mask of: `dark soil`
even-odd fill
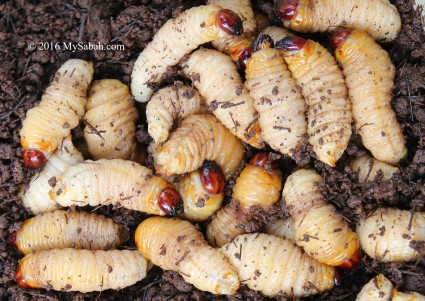
[[[174,272],[163,272],[158,267],[150,271],[146,279],[124,290],[85,294],[21,289],[12,277],[22,255],[7,243],[8,234],[16,224],[32,216],[23,207],[17,192],[28,182],[33,172],[23,166],[19,141],[19,131],[26,112],[38,102],[56,70],[68,59],[75,57],[94,61],[95,67],[94,79],[115,78],[129,84],[133,63],[142,49],[166,20],[191,6],[201,4],[202,1],[129,0],[117,1],[76,0],[72,1],[16,0],[0,5],[0,300],[269,300],[243,286],[233,297],[216,296],[196,290]],[[326,183],[324,188],[329,202],[333,203],[354,226],[360,215],[370,212],[379,206],[389,206],[418,211],[425,209],[425,39],[420,19],[420,12],[412,9],[413,0],[394,0],[403,20],[402,32],[396,41],[384,46],[390,54],[397,69],[394,92],[393,106],[406,138],[409,152],[407,159],[400,164],[401,173],[389,182],[359,185],[354,183],[355,176],[345,167],[349,160],[366,152],[358,136],[353,135],[348,149],[335,168],[331,168],[314,159],[308,146],[303,147],[297,157],[297,165],[314,167],[324,178]],[[424,257],[415,262],[403,264],[382,264],[364,255],[360,264],[352,270],[343,272],[342,284],[326,294],[305,299],[310,300],[353,300],[363,285],[379,272],[384,272],[400,290],[413,290],[425,295],[425,266]],[[29,50],[27,46],[29,42],[41,43],[84,42],[124,45],[126,49],[118,51]],[[122,209],[100,208],[95,211],[110,217],[134,230],[145,215]],[[256,8],[267,13],[272,13],[272,1],[261,0],[256,3]],[[286,176],[297,166],[293,161],[283,158],[280,162]],[[143,141],[148,141],[141,120],[138,138]],[[169,83],[180,76],[170,69]],[[415,245],[425,255],[424,243]],[[143,121],[144,106],[139,106]],[[134,243],[130,242],[125,248],[134,248]],[[287,300],[283,296],[277,300]]]

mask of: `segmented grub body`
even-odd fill
[[[153,94],[153,95],[146,108],[146,115],[148,126],[148,132],[158,146],[160,145],[168,139],[169,133],[176,119],[182,119],[188,116],[199,113],[204,113],[203,100],[197,90],[185,85],[174,84],[176,85],[164,88]]]
[[[352,171],[357,173],[359,183],[377,181],[385,181],[391,179],[394,174],[399,173],[399,169],[396,167],[384,162],[378,160],[368,155],[364,155],[357,158],[351,162],[350,167]]]
[[[88,150],[93,159],[130,159],[136,150],[135,131],[136,133],[136,122],[138,118],[138,113],[133,101],[128,87],[119,81],[112,79],[102,79],[94,82],[91,86],[88,93],[88,97],[84,119],[86,123],[84,130],[84,136],[88,146]]]
[[[260,208],[266,212],[279,200],[282,183],[282,176],[279,170],[267,171],[264,167],[252,165],[247,165],[237,179],[233,189],[232,200],[229,204],[217,211],[207,226],[206,235],[210,245],[221,247],[237,236],[246,233],[245,227],[249,223],[253,221],[257,214],[253,208]],[[262,226],[262,222],[258,222],[258,229]]]
[[[134,162],[118,159],[102,159],[97,161],[88,160],[70,168],[58,179],[55,187],[51,190],[49,194],[51,198],[63,206],[67,207],[72,205],[81,206],[115,205],[133,210],[141,211],[152,214],[162,215],[169,214],[161,202],[161,195],[165,189],[169,188],[173,189],[170,183],[160,177],[154,176],[151,170]]]
[[[376,159],[392,164],[396,164],[407,155],[407,151],[403,134],[394,112],[391,107],[392,94],[394,84],[395,68],[387,52],[378,45],[367,33],[360,31],[353,31],[336,50],[336,58],[343,70],[352,104],[352,110],[356,128],[362,139],[364,146],[369,150]]]
[[[64,139],[57,149],[50,157],[43,169],[32,177],[30,182],[27,188],[23,188],[21,192],[21,196],[24,206],[34,214],[38,214],[45,212],[53,211],[61,207],[58,203],[50,199],[49,192],[55,184],[57,179],[70,167],[84,161],[84,159],[80,152],[74,147],[70,135]]]
[[[217,250],[209,246],[204,239],[202,233],[189,222],[180,220],[175,218],[152,217],[143,221],[136,230],[135,237],[136,245],[141,254],[163,269],[176,271],[180,273],[187,282],[192,284],[199,289],[210,292],[214,294],[234,294],[240,286],[238,275],[236,271],[227,258]]]
[[[178,190],[182,198],[184,206],[183,215],[184,218],[196,222],[205,221],[215,212],[221,207],[224,197],[224,191],[217,193],[209,193],[204,187],[201,178],[200,171],[196,170],[181,179],[178,184]]]
[[[307,128],[310,143],[319,160],[333,167],[336,165],[336,161],[340,158],[347,147],[351,134],[352,113],[351,112],[351,103],[348,97],[347,88],[345,84],[344,77],[333,56],[322,46],[318,43],[313,41],[295,37],[287,37],[288,42],[300,40],[304,45],[298,50],[289,50],[284,48],[284,57],[290,71],[300,87],[306,103],[308,107],[307,114],[308,123]]]
[[[232,133],[245,142],[257,148],[262,148],[264,145],[261,135],[261,129],[258,120],[257,112],[254,107],[254,101],[244,85],[235,65],[228,56],[217,51],[208,49],[200,49],[190,55],[189,59],[182,64],[184,73],[192,79],[193,84],[199,91],[214,114]]]
[[[213,40],[212,44],[214,48],[230,56],[233,62],[237,62],[244,59],[244,52],[248,52],[252,41],[252,37],[256,31],[257,26],[250,0],[208,0],[208,4],[214,4],[219,5],[225,9],[229,9],[236,13],[242,20],[244,32],[241,36],[228,36]]]
[[[280,27],[276,26],[268,26],[261,30],[260,34],[267,35],[271,37],[274,42],[275,43],[281,40],[290,35],[294,35],[293,34],[290,30]]]
[[[294,223],[291,217],[283,219],[279,219],[265,225],[263,229],[263,232],[267,234],[273,235],[295,242],[296,240],[295,232]]]
[[[393,301],[425,301],[425,296],[419,294],[414,292],[404,293],[399,292],[392,284],[383,274],[379,274],[368,282],[369,283],[365,284],[360,292],[357,296],[356,301],[380,301],[384,300]]]
[[[293,151],[302,140],[307,128],[305,117],[305,102],[279,50],[270,48],[255,51],[247,62],[246,69],[246,80],[245,84],[249,91],[250,96],[255,100],[254,106],[258,113],[263,139],[269,144],[271,148],[293,158]]]
[[[284,26],[298,32],[329,32],[340,26],[349,28],[362,30],[368,32],[373,38],[382,42],[388,42],[394,40],[400,31],[401,27],[401,19],[396,7],[387,0],[323,0],[319,1],[313,0],[298,0],[298,5],[292,9],[293,16],[282,14]],[[281,10],[287,3],[295,1],[282,0]]]
[[[21,252],[25,254],[37,251],[55,249],[69,248],[95,250],[107,250],[116,248],[129,239],[129,231],[126,227],[115,223],[110,219],[97,214],[82,212],[69,212],[62,210],[58,210],[53,212],[45,213],[27,220],[22,223],[19,230],[16,234],[14,243]]]
[[[131,91],[136,100],[142,102],[148,102],[153,92],[152,85],[160,83],[162,79],[162,75],[166,72],[167,67],[176,65],[183,56],[189,53],[200,45],[225,36],[230,34],[219,25],[223,16],[221,7],[216,5],[206,5],[202,6],[194,7],[183,12],[176,17],[167,21],[155,35],[153,39],[144,49],[136,61],[132,72]],[[231,21],[237,22],[235,19]]]
[[[411,243],[415,241],[425,241],[425,212],[412,212],[403,210],[388,208],[380,208],[371,215],[360,220],[357,226],[357,233],[360,239],[360,243],[362,248],[370,257],[375,258],[382,262],[403,262],[415,260],[418,256],[418,251],[413,248]]]
[[[226,255],[238,271],[240,279],[243,279],[243,283],[253,290],[259,291],[266,296],[275,297],[283,293],[287,296],[300,297],[304,297],[323,292],[330,289],[334,286],[334,277],[335,273],[334,268],[321,263],[303,253],[289,241],[275,236],[265,234],[253,233],[241,235],[235,238],[234,241],[220,248],[219,251]]]
[[[25,288],[39,288],[50,289],[60,291],[77,291],[83,293],[95,291],[103,291],[109,289],[119,290],[135,283],[146,277],[148,263],[146,259],[140,255],[138,251],[118,250],[103,251],[77,250],[68,248],[43,251],[28,254],[21,261],[15,276],[16,279],[21,286]]]
[[[84,115],[86,102],[86,91],[92,79],[93,71],[93,63],[78,59],[72,59],[65,62],[56,73],[53,80],[43,95],[39,104],[27,112],[26,117],[23,121],[22,128],[20,132],[21,140],[21,144],[24,150],[34,150],[42,152],[47,159],[60,145],[64,138],[69,136],[72,129],[76,127],[80,122],[80,118]]]
[[[286,203],[287,208],[294,222],[296,241],[298,245],[303,247],[307,254],[320,261],[326,264],[337,266],[352,258],[359,248],[359,240],[355,232],[351,230],[343,218],[336,210],[334,206],[326,202],[318,185],[323,183],[323,178],[314,171],[305,169],[300,169],[289,176],[284,186],[282,194]]]
[[[185,118],[178,129],[172,133],[170,138],[156,154],[155,163],[157,167],[156,170],[161,174],[167,176],[189,172],[195,170],[201,166],[205,160],[213,161],[220,166],[226,178],[229,179],[241,164],[244,157],[244,147],[241,141],[226,128],[212,115],[206,114],[200,115],[192,115]]]

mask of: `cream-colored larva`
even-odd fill
[[[43,288],[48,290],[65,291],[77,291],[82,293],[112,289],[118,290],[131,285],[145,278],[148,270],[148,262],[138,251],[122,250],[98,251],[82,250],[68,249],[57,249],[32,253],[26,255],[21,261],[15,274],[15,278],[22,288]]]
[[[392,284],[383,274],[379,274],[379,275],[370,280],[367,284],[365,284],[360,292],[357,296],[356,301],[418,301],[425,301],[425,296],[419,294],[414,292],[404,293],[399,292]]]
[[[235,65],[227,55],[211,49],[200,49],[190,55],[189,59],[182,63],[184,73],[192,79],[193,84],[198,90],[203,97],[215,116],[235,135],[245,142],[257,148],[262,148],[264,145],[261,135],[261,129],[258,120],[258,115],[254,107],[254,101],[244,85]]]
[[[162,76],[168,67],[176,65],[183,56],[189,53],[200,45],[228,35],[240,35],[242,31],[242,23],[239,17],[233,12],[216,5],[203,5],[205,6],[194,7],[183,12],[176,17],[166,22],[155,35],[153,39],[144,49],[136,61],[132,72],[131,91],[136,100],[142,102],[148,102],[153,92],[152,85],[158,84],[162,81]]]
[[[254,106],[258,113],[263,139],[269,144],[271,148],[293,158],[293,152],[302,140],[307,131],[307,126],[305,118],[305,102],[279,50],[267,47],[265,44],[268,42],[273,43],[268,35],[260,35],[254,44],[261,44],[259,49],[253,52],[246,65],[246,79],[245,86],[248,88],[250,96],[255,100]]]
[[[330,41],[335,51],[336,58],[343,70],[352,104],[353,116],[356,128],[362,139],[364,145],[376,159],[392,164],[396,164],[407,155],[404,136],[395,114],[391,107],[392,94],[394,84],[395,68],[387,52],[378,45],[367,33],[360,31],[350,31],[342,29],[335,32]]]
[[[259,291],[266,296],[275,297],[283,294],[289,297],[303,297],[312,295],[329,290],[334,286],[335,271],[333,267],[321,263],[303,253],[289,241],[275,236],[257,233],[239,235],[230,243],[220,248],[219,251],[226,255],[238,271],[240,280],[251,289]]]
[[[263,232],[267,234],[274,235],[291,241],[294,242],[296,241],[296,237],[295,232],[294,223],[291,217],[284,219],[279,219],[267,224],[263,227]]]
[[[72,59],[65,62],[56,73],[54,79],[46,90],[38,106],[31,109],[27,112],[26,118],[22,122],[23,126],[20,132],[24,163],[30,167],[39,167],[43,165],[45,161],[60,145],[63,139],[70,135],[70,131],[78,125],[82,116],[84,115],[86,102],[86,91],[92,79],[93,71],[93,63],[78,59]]]
[[[194,226],[190,222],[177,219],[178,218],[152,217],[145,220],[137,227],[135,235],[136,246],[142,255],[163,269],[176,271],[180,273],[185,280],[201,290],[210,292],[214,294],[224,294],[233,295],[238,289],[240,284],[237,272],[227,258],[216,249],[210,247],[204,239],[202,233]]]
[[[359,239],[354,231],[353,232],[343,218],[336,210],[334,206],[326,202],[318,185],[323,183],[323,178],[313,170],[300,169],[289,176],[284,186],[282,194],[288,210],[294,222],[296,241],[297,245],[303,247],[306,253],[319,261],[329,265],[337,266],[350,267],[357,263],[358,257]]]
[[[64,139],[57,149],[50,157],[43,169],[32,177],[28,187],[22,189],[20,196],[21,196],[24,206],[34,214],[38,214],[45,212],[53,211],[61,207],[58,203],[50,199],[49,192],[55,184],[57,179],[70,167],[84,161],[84,159],[80,152],[74,146],[71,139],[71,136]]]
[[[288,36],[293,35],[293,33],[289,30],[281,27],[273,26],[268,26],[261,30],[260,34],[262,34],[270,36],[275,43],[283,39]]]
[[[55,186],[49,193],[50,197],[64,207],[74,206],[84,206],[113,205],[157,215],[176,214],[181,210],[181,200],[179,195],[169,182],[159,177],[153,175],[151,170],[134,162],[120,159],[103,159],[96,161],[88,160],[69,168],[57,181]]]
[[[303,32],[327,32],[332,31],[337,27],[342,26],[353,29],[357,29],[365,31],[375,39],[384,42],[389,42],[395,39],[400,31],[401,27],[401,19],[396,7],[387,0],[323,0],[319,1],[311,0],[280,0],[277,14],[282,19],[284,26],[296,31]]]
[[[351,125],[352,121],[351,104],[348,95],[344,77],[333,56],[320,44],[311,40],[306,40],[296,36],[289,36],[277,43],[276,48],[282,49],[284,54],[284,58],[304,97],[308,107],[307,112],[307,130],[309,137],[309,143],[313,146],[313,150],[320,161],[325,163],[332,167],[335,167],[336,161],[340,158],[347,147],[351,134]]]
[[[384,181],[388,180],[392,178],[394,174],[399,173],[399,169],[396,167],[384,162],[378,160],[368,155],[364,155],[357,158],[351,162],[350,167],[353,172],[357,173],[358,181],[359,183],[377,181]]]
[[[275,169],[275,166],[267,168],[264,167],[269,159],[269,154],[258,154],[251,159],[250,164],[246,166],[237,179],[233,189],[232,200],[229,204],[217,211],[210,222],[207,225],[206,233],[207,239],[210,245],[220,247],[229,242],[237,236],[248,232],[245,228],[248,224],[253,221],[257,214],[254,209],[259,208],[266,212],[280,199],[280,193],[282,186],[282,175],[280,171]],[[261,222],[258,227],[262,227]]]
[[[101,79],[93,82],[89,89],[88,96],[84,118],[86,125],[84,129],[84,136],[87,143],[89,153],[94,160],[103,159],[131,159],[136,151],[136,141],[135,137],[136,129],[136,122],[138,118],[138,113],[133,101],[128,87],[119,81],[114,79]]]
[[[175,120],[184,118],[191,115],[204,112],[203,104],[204,102],[196,89],[185,85],[175,84],[176,85],[160,89],[158,92],[154,93],[146,108],[146,117],[148,125],[148,132],[155,142],[159,146],[168,139],[169,133]]]
[[[236,13],[241,18],[243,25],[243,29],[244,31],[242,35],[237,37],[233,36],[228,36],[211,41],[214,48],[230,56],[233,62],[238,62],[239,66],[243,67],[246,60],[249,55],[252,38],[257,28],[252,5],[250,0],[208,0],[208,4],[214,4],[219,5],[225,9],[229,9]]]
[[[69,212],[62,210],[58,210],[53,212],[45,213],[27,220],[21,223],[19,230],[12,233],[11,238],[12,243],[18,248],[21,253],[26,254],[37,251],[54,249],[69,248],[95,250],[107,250],[116,248],[129,239],[129,231],[127,227],[114,223],[113,220],[93,213],[81,212]]]
[[[201,166],[205,160],[213,161],[220,166],[227,180],[234,174],[244,158],[245,150],[242,142],[218,121],[213,115],[207,114],[192,115],[185,118],[178,129],[172,133],[170,138],[163,146],[156,155],[155,161],[156,169],[161,175],[168,176],[175,174],[181,174],[195,170]]]
[[[371,215],[360,220],[357,226],[357,233],[360,239],[360,244],[363,250],[371,257],[377,259],[382,262],[403,262],[415,260],[418,256],[418,251],[413,248],[411,243],[415,241],[425,241],[425,212],[412,212],[403,210],[388,208],[379,208]]]
[[[198,222],[205,221],[216,211],[220,208],[224,198],[224,194],[225,178],[219,166],[213,162],[209,161],[205,161],[203,165],[197,170],[184,177],[179,181],[177,186],[183,202],[183,212],[182,217],[191,221]]]

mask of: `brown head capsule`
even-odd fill
[[[361,254],[360,250],[357,249],[348,260],[347,260],[340,265],[341,268],[347,269],[351,269],[353,268],[360,262],[361,258]]]
[[[352,32],[348,29],[344,28],[338,28],[332,35],[330,39],[330,44],[333,50],[336,51],[337,48],[344,43],[344,42],[351,33]]]
[[[182,212],[183,204],[180,196],[176,190],[170,187],[165,187],[158,198],[158,204],[159,208],[168,214],[173,215],[180,215]]]
[[[283,0],[281,1],[277,1],[277,5],[278,9],[277,16],[278,17],[284,20],[291,20],[295,17],[296,11],[298,7],[298,0]]]
[[[9,242],[13,247],[17,248],[17,244],[16,242],[17,236],[17,232],[19,231],[15,230],[14,230],[10,233],[9,238]]]
[[[285,51],[295,51],[299,50],[303,48],[307,41],[307,40],[301,37],[297,36],[288,36],[283,39],[277,42],[275,46],[275,48],[284,50]]]
[[[334,278],[334,282],[335,286],[340,286],[342,283],[342,278],[341,274],[338,269],[335,269]]]
[[[228,9],[223,9],[219,11],[218,16],[218,21],[220,28],[224,30],[226,33],[237,36],[241,35],[243,32],[243,25],[242,21],[238,15],[232,11]]]
[[[207,192],[213,194],[218,194],[224,192],[225,179],[224,175],[220,167],[215,163],[211,161],[204,161],[203,165],[199,170],[200,180],[201,178],[202,185]]]
[[[266,165],[269,161],[270,163],[270,167],[274,170],[278,168],[278,164],[277,160],[270,161],[270,153],[258,153],[254,157],[253,156],[249,162],[250,165],[258,166],[262,167],[266,166]]]
[[[253,52],[260,51],[258,50],[272,48],[274,47],[274,42],[272,38],[269,35],[265,34],[261,34],[257,36],[257,37],[253,42],[251,47]]]
[[[24,149],[22,155],[24,164],[28,167],[31,168],[39,168],[44,166],[46,162],[46,159],[44,155],[41,151],[37,150],[29,149]]]
[[[238,70],[244,70],[246,66],[246,63],[251,56],[252,52],[252,50],[249,46],[249,48],[244,49],[240,54],[238,58],[237,63]]]

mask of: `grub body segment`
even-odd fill
[[[337,211],[334,206],[326,202],[319,186],[323,182],[323,178],[313,170],[301,169],[289,176],[284,186],[282,194],[288,210],[294,222],[296,242],[299,246],[303,247],[306,253],[319,261],[330,265],[337,266],[343,264],[357,254],[359,246],[359,240],[356,233],[352,231],[341,215]]]
[[[50,197],[61,205],[66,207],[74,205],[79,206],[86,206],[113,205],[133,210],[141,211],[152,214],[164,215],[172,213],[165,211],[161,204],[161,195],[166,188],[174,189],[168,181],[153,175],[151,170],[134,162],[120,159],[102,159],[97,161],[88,160],[81,163],[68,169],[58,180],[55,187],[49,193]]]
[[[298,32],[329,32],[340,26],[366,31],[376,40],[383,42],[389,42],[395,39],[400,31],[401,27],[401,19],[396,7],[387,0],[323,0],[319,1],[313,0],[297,0],[298,4],[296,8],[291,10],[293,14],[292,17],[288,15],[289,11],[283,15],[287,15],[287,19],[282,19],[284,26]],[[286,4],[289,0],[285,0],[281,3]]]
[[[352,31],[348,36],[337,48],[335,54],[337,60],[342,68],[352,105],[352,111],[356,129],[360,136],[365,147],[369,150],[376,159],[392,164],[396,164],[407,155],[407,150],[405,146],[405,139],[395,113],[391,107],[391,103],[394,83],[395,69],[387,52],[378,45],[367,33],[360,31]]]
[[[279,50],[268,48],[254,52],[247,63],[246,72],[246,80],[245,85],[248,89],[251,97],[255,100],[254,105],[259,115],[259,122],[262,129],[262,135],[265,141],[269,144],[271,148],[293,158],[293,152],[302,140],[307,131],[307,126],[305,118],[305,102]]]
[[[152,98],[148,104],[146,110],[146,114],[149,134],[155,142],[155,144],[159,146],[167,140],[169,136],[169,133],[175,121],[191,115],[203,113],[205,109],[203,107],[204,102],[197,90],[185,85],[176,85],[164,88],[153,94]]]
[[[22,223],[19,230],[16,234],[16,239],[15,243],[18,249],[24,254],[44,250],[69,248],[95,250],[107,250],[116,248],[126,241],[129,237],[129,231],[126,227],[115,223],[110,219],[97,214],[82,212],[69,212],[62,210],[58,210],[53,212],[45,213],[27,220]]]
[[[67,169],[84,161],[82,154],[74,146],[71,139],[71,136],[64,139],[57,149],[50,157],[43,169],[32,177],[28,187],[24,187],[20,193],[24,206],[34,214],[40,214],[40,213],[53,211],[59,209],[61,206],[50,198],[49,192],[55,184],[57,180]]]
[[[240,277],[248,287],[254,290],[259,291],[266,296],[271,297],[276,297],[282,293],[287,296],[296,297],[304,297],[323,292],[330,289],[334,286],[334,278],[335,272],[334,268],[319,262],[303,253],[289,241],[275,236],[257,233],[251,233],[238,236],[230,243],[220,248],[219,251],[226,255],[238,271]]]
[[[45,158],[49,158],[60,145],[64,139],[70,135],[72,129],[78,125],[85,111],[87,89],[92,80],[93,72],[93,63],[78,59],[72,59],[65,62],[56,73],[53,80],[47,88],[39,104],[28,111],[25,118],[22,123],[22,128],[20,132],[21,140],[21,145],[24,150],[24,156],[26,151],[34,151],[41,152]]]
[[[306,42],[300,50],[292,50],[283,48],[284,58],[292,74],[301,90],[306,103],[308,107],[307,112],[307,130],[309,138],[309,143],[313,146],[313,150],[319,160],[333,167],[346,149],[351,135],[352,109],[343,75],[334,58],[325,48],[318,43],[311,40],[307,40],[301,39]],[[283,42],[287,41],[288,45],[296,41],[294,37],[288,37]]]
[[[414,249],[411,244],[417,241],[425,241],[425,212],[412,212],[404,210],[389,208],[379,208],[371,215],[360,220],[357,226],[357,233],[360,239],[360,244],[363,250],[371,257],[377,259],[382,262],[405,262],[415,260],[419,255],[418,251]]]
[[[393,285],[383,274],[379,274],[368,282],[369,283],[365,284],[360,292],[357,296],[356,301],[380,301],[384,300],[393,301],[425,301],[425,296],[419,294],[415,292],[403,293],[398,291]]]
[[[389,180],[396,174],[400,172],[398,168],[387,163],[378,160],[368,155],[364,155],[357,158],[351,162],[350,166],[351,170],[357,174],[359,184],[360,183],[376,181],[385,181]]]
[[[94,160],[103,159],[129,159],[135,156],[137,146],[135,137],[136,129],[136,122],[138,118],[138,113],[128,87],[119,81],[112,79],[104,79],[96,81],[90,86],[84,119],[86,124],[84,131],[84,135],[88,148],[89,153]]]
[[[237,179],[233,191],[231,202],[216,212],[212,219],[207,225],[206,235],[210,245],[221,247],[237,236],[242,234],[247,233],[246,226],[256,218],[255,208],[261,208],[262,211],[267,213],[271,208],[279,199],[280,193],[282,186],[282,176],[279,170],[266,171],[264,167],[251,165],[247,165]],[[262,226],[261,222],[258,226],[258,228]]]
[[[140,224],[136,230],[135,236],[136,246],[142,255],[163,269],[176,271],[180,273],[187,282],[192,284],[199,289],[210,292],[214,294],[234,294],[240,285],[238,276],[235,269],[224,255],[217,250],[209,246],[203,237],[202,233],[190,223],[176,218],[151,217]]]
[[[220,26],[221,14],[222,8],[217,5],[206,5],[202,6],[194,7],[183,12],[176,17],[166,22],[155,35],[153,39],[145,48],[136,60],[132,73],[131,90],[133,95],[138,102],[148,102],[154,90],[153,87],[162,81],[162,77],[168,67],[176,65],[184,55],[189,53],[200,45],[228,35],[229,33]],[[233,22],[238,22],[238,20],[233,20]]]
[[[192,115],[184,119],[181,125],[176,131],[171,134],[170,138],[155,155],[155,163],[157,172],[165,176],[170,176],[174,174],[180,174],[193,171],[202,166],[203,162],[207,160],[213,161],[220,166],[226,178],[229,179],[236,171],[242,162],[245,152],[243,143],[218,121],[213,115],[207,114]]]
[[[83,293],[113,289],[118,290],[134,284],[146,277],[148,267],[148,263],[146,259],[140,255],[138,251],[118,250],[103,251],[77,250],[68,248],[43,251],[28,254],[21,261],[15,276],[16,279],[20,285],[32,288],[43,288],[48,290],[65,291],[77,291]]]
[[[224,197],[224,191],[217,193],[211,193],[205,190],[201,179],[199,170],[192,172],[179,181],[178,185],[178,189],[183,201],[184,207],[184,212],[182,216],[186,219],[198,222],[205,221],[215,212],[221,207]]]
[[[254,107],[254,100],[249,94],[248,90],[244,85],[235,65],[228,56],[217,51],[209,49],[200,49],[190,55],[189,59],[181,64],[185,74],[192,79],[193,84],[198,90],[217,119],[236,136],[243,141],[257,148],[264,148],[264,143],[261,134],[261,129],[258,120],[258,114]]]

